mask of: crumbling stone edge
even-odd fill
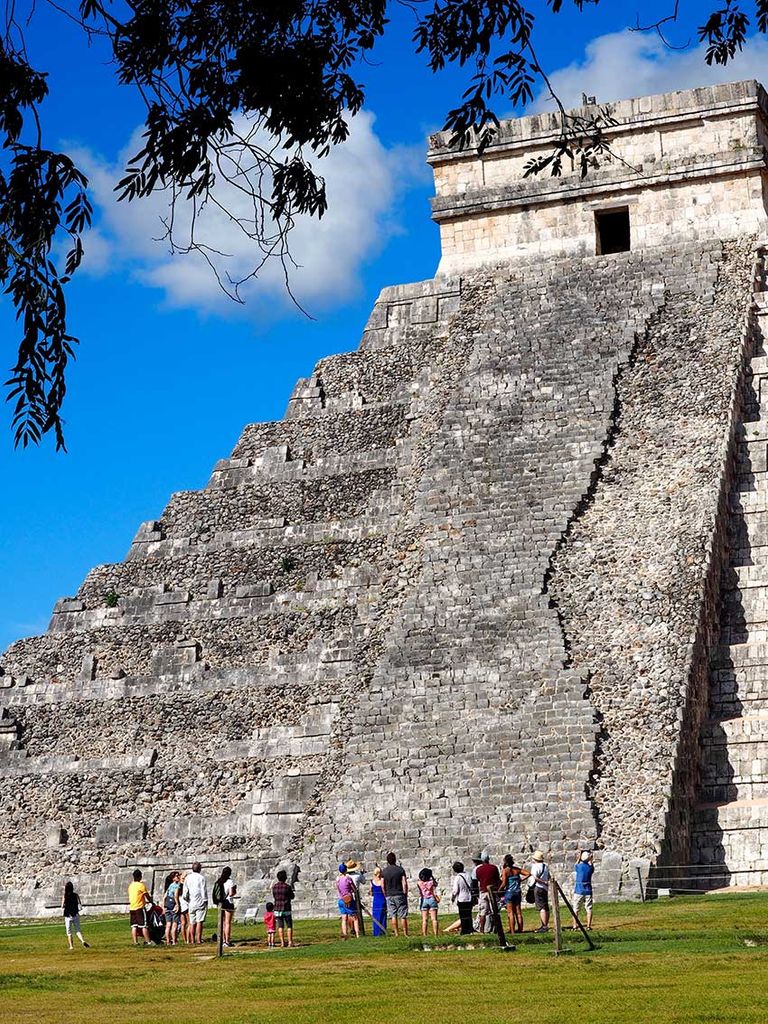
[[[676,749],[671,771],[665,834],[655,865],[648,864],[647,877],[663,872],[665,878],[687,871],[677,866],[690,862],[691,839],[700,772],[699,734],[708,710],[710,657],[719,640],[721,585],[723,570],[728,564],[728,511],[729,495],[737,469],[738,429],[743,417],[750,372],[750,362],[763,339],[759,318],[760,305],[756,296],[766,292],[766,274],[768,270],[768,239],[756,241],[753,274],[753,297],[745,317],[721,455],[720,484],[714,522],[705,553],[704,572],[700,586],[698,623],[689,649],[686,700],[679,712],[680,740]]]

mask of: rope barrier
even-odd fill
[[[703,881],[720,878],[730,878],[732,873],[726,872],[720,873],[683,875],[654,875],[648,880],[647,885],[652,885],[662,880],[673,881],[699,880]],[[760,872],[762,874],[768,874],[768,869]]]
[[[687,863],[685,864],[665,864],[661,866],[666,870],[668,869],[681,868],[690,869],[694,867],[700,867],[704,868],[711,867],[719,867],[719,865],[712,864],[694,865]],[[760,872],[768,869],[755,868],[751,869],[727,869],[732,873],[749,873]],[[654,870],[653,865],[650,870]]]
[[[678,892],[702,893],[706,891],[701,888],[668,885],[666,886],[649,886],[645,887],[658,890],[663,889],[674,890]]]

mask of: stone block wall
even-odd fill
[[[327,913],[333,867],[346,852],[372,863],[393,847],[414,871],[427,862],[445,880],[452,860],[484,845],[523,857],[541,845],[562,868],[582,845],[597,846],[603,895],[626,894],[630,866],[658,857],[668,843],[675,754],[681,747],[707,567],[729,440],[729,414],[752,285],[754,246],[750,241],[662,246],[623,254],[504,265],[382,292],[356,352],[325,359],[295,388],[283,423],[247,426],[231,457],[216,465],[207,489],[175,496],[162,516],[141,526],[124,563],[93,569],[78,593],[58,603],[48,634],[15,643],[1,660],[0,910],[9,913],[50,911],[63,878],[72,876],[91,906],[122,905],[127,874],[137,864],[158,881],[169,867],[200,856],[209,871],[232,862],[246,907],[261,901],[269,876],[282,861],[301,863],[300,909]]]
[[[761,85],[751,80],[622,101],[606,107],[615,124],[606,128],[603,137],[609,148],[583,178],[579,162],[563,160],[562,175],[524,175],[527,161],[552,153],[561,128],[555,114],[543,114],[502,122],[497,137],[480,156],[470,148],[457,152],[446,133],[432,136],[429,160],[435,173],[436,193],[432,212],[441,229],[441,272],[462,274],[483,263],[569,255],[590,255],[598,252],[596,212],[627,209],[632,248],[645,248],[663,242],[734,238],[767,232],[768,217],[764,182],[768,165],[768,100]],[[592,105],[569,112],[582,120],[595,116],[601,108]]]
[[[713,623],[712,601],[699,623],[719,500],[728,461],[731,413],[754,277],[754,247],[749,241],[724,247],[719,243],[658,249],[597,260],[575,260],[494,271],[465,281],[455,332],[473,342],[461,384],[451,396],[414,504],[417,533],[402,554],[413,584],[392,624],[370,686],[351,722],[345,777],[307,858],[350,852],[370,862],[391,845],[415,868],[427,862],[448,877],[449,850],[463,855],[483,845],[523,857],[537,846],[547,849],[563,872],[582,845],[597,846],[601,894],[635,894],[637,866],[690,842],[690,826],[682,838],[672,831],[672,791],[686,787],[674,754],[693,736],[680,761],[697,778],[696,735],[707,693],[698,693],[698,719],[686,715],[698,630]]]

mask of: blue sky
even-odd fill
[[[320,356],[354,348],[378,291],[384,286],[432,277],[438,260],[438,231],[429,218],[430,177],[423,169],[427,133],[437,130],[465,84],[464,74],[453,72],[433,77],[409,46],[409,15],[401,9],[374,62],[363,70],[369,116],[355,129],[353,153],[337,162],[329,176],[345,199],[319,236],[304,229],[305,267],[295,281],[315,319],[307,320],[285,303],[268,280],[244,310],[221,300],[214,289],[194,283],[191,267],[167,257],[152,208],[116,208],[110,196],[111,179],[141,119],[141,106],[129,90],[116,84],[103,52],[88,48],[72,26],[43,4],[28,36],[31,61],[50,72],[51,97],[41,111],[49,143],[77,150],[93,175],[98,225],[83,272],[69,291],[70,327],[81,340],[77,362],[71,368],[65,414],[69,452],[56,454],[50,442],[28,452],[13,451],[7,405],[0,415],[0,650],[16,638],[45,630],[54,600],[74,593],[90,566],[122,559],[140,522],[158,516],[173,491],[204,486],[214,461],[228,455],[245,423],[281,417],[296,377],[308,375]],[[567,100],[577,99],[583,89],[605,100],[704,83],[713,79],[697,53],[666,52],[654,37],[622,33],[630,16],[604,6],[542,17],[538,38],[539,56]],[[762,44],[719,78],[761,77],[767,51]],[[15,334],[6,299],[1,299],[7,368],[12,364]]]

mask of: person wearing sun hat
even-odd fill
[[[359,890],[365,881],[365,871],[363,867],[358,861],[352,858],[345,861],[347,873]]]
[[[352,881],[355,887],[355,904],[357,911],[357,918],[360,934],[364,936],[365,932],[363,921],[363,912],[361,896],[363,886],[366,881],[366,874],[363,864],[352,858],[350,858],[345,861],[347,869],[347,875]]]
[[[534,904],[540,915],[541,924],[536,932],[548,932],[549,910],[549,886],[550,876],[549,869],[545,861],[544,853],[540,850],[535,850],[532,855],[531,875],[534,892]]]

